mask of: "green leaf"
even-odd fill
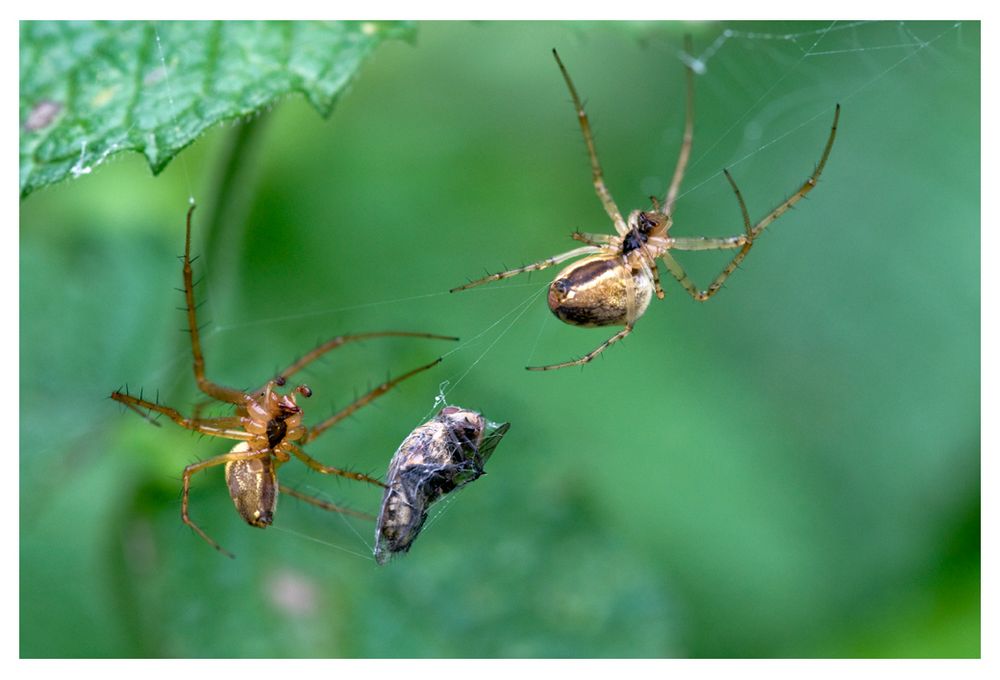
[[[156,175],[181,151],[213,124],[257,113],[291,92],[301,92],[324,117],[375,47],[387,38],[412,38],[413,26],[407,23],[341,22],[22,22],[20,26],[20,190],[22,198],[35,190],[68,177],[82,176],[120,150],[142,151]]]

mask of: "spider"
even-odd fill
[[[318,424],[309,427],[303,424],[303,410],[297,403],[297,397],[310,397],[313,391],[303,383],[283,394],[279,389],[285,386],[289,378],[326,353],[347,343],[379,337],[411,337],[450,340],[459,338],[425,333],[390,331],[337,336],[316,347],[265,383],[261,388],[247,392],[218,384],[207,378],[197,322],[190,252],[192,216],[196,207],[192,204],[187,214],[183,276],[188,326],[192,347],[194,376],[199,390],[212,400],[232,405],[236,412],[230,417],[200,418],[201,404],[189,418],[172,408],[117,390],[110,396],[159,426],[151,416],[153,412],[164,415],[183,427],[209,436],[238,441],[228,452],[184,467],[181,509],[182,521],[213,547],[229,557],[235,557],[206,534],[189,516],[189,490],[191,477],[199,471],[225,464],[227,487],[238,512],[251,526],[265,528],[272,523],[279,490],[324,509],[372,518],[364,513],[356,513],[278,484],[277,469],[294,456],[316,472],[344,477],[386,488],[382,482],[366,475],[324,465],[307,454],[300,446],[317,438],[333,426],[405,380],[436,365],[441,358],[386,381]]]
[[[575,232],[572,237],[586,245],[528,265],[487,276],[450,290],[454,292],[528,272],[544,269],[573,258],[583,257],[559,272],[548,288],[548,306],[558,319],[568,324],[586,327],[625,326],[584,357],[551,365],[526,367],[530,370],[549,370],[586,364],[607,348],[630,334],[638,318],[646,311],[654,292],[659,300],[664,298],[657,266],[658,258],[691,297],[700,302],[710,299],[744,259],[761,232],[815,188],[833,146],[840,110],[838,103],[825,148],[813,173],[798,190],[757,223],[752,224],[741,193],[728,169],[723,171],[735,194],[743,219],[744,233],[735,236],[716,238],[670,236],[672,213],[691,153],[693,134],[693,71],[689,64],[686,69],[686,102],[684,135],[672,180],[662,204],[651,196],[652,210],[634,210],[624,219],[604,182],[587,116],[568,72],[557,52],[552,51],[573,100],[589,157],[595,191],[615,228],[616,235]],[[705,290],[699,288],[669,252],[674,249],[684,251],[737,250],[736,254]],[[693,51],[688,37],[684,47],[689,54]]]

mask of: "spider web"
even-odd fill
[[[881,94],[887,89],[921,89],[922,72],[948,70],[956,52],[966,51],[964,23],[833,21],[785,32],[781,22],[719,24],[711,41],[700,38],[693,55],[683,52],[676,34],[650,28],[634,58],[648,64],[658,55],[665,71],[674,63],[690,65],[696,74],[695,145],[676,211],[678,226],[700,204],[729,200],[721,169],[728,168],[739,178],[744,195],[763,195],[751,212],[759,214],[764,203],[776,204],[789,189],[799,185],[818,158],[836,103],[843,105],[842,131],[853,127],[854,121],[893,114],[880,111]],[[401,415],[400,438],[449,402],[476,409],[483,397],[483,382],[472,379],[481,371],[520,371],[523,366],[565,360],[568,346],[575,357],[599,343],[590,336],[578,338],[550,317],[542,300],[553,270],[499,282],[451,296],[439,287],[415,288],[404,295],[339,302],[242,320],[225,309],[212,309],[214,321],[202,332],[208,354],[244,332],[267,334],[290,324],[340,326],[339,319],[374,318],[367,326],[390,328],[392,315],[403,308],[423,308],[445,300],[457,310],[472,306],[489,309],[486,320],[461,330],[462,341],[439,352],[445,361],[422,411]],[[605,175],[622,211],[645,206],[645,196],[662,194],[672,170],[680,134],[679,99],[663,95],[663,106],[621,126],[605,102],[627,96],[629,84],[607,85],[583,63],[569,66],[586,98]],[[477,267],[501,269],[500,254],[538,259],[571,248],[564,236],[576,226],[570,218],[562,224],[511,226],[506,234],[483,241],[476,263],[465,259],[450,272],[457,286],[465,275],[478,276]],[[632,129],[663,131],[649,148],[650,166],[661,170],[624,185],[613,169],[627,164],[615,158],[617,144],[636,143]],[[183,347],[145,380],[168,388],[188,379],[189,349]],[[302,534],[304,538],[370,559],[372,543],[344,518],[353,535],[349,546]],[[298,489],[337,503],[341,487],[322,487],[312,478]],[[523,242],[520,232],[550,231],[555,248]],[[565,173],[590,192],[584,157]],[[558,131],[578,153],[583,150],[577,132],[566,131],[572,123]],[[723,222],[705,227],[735,234],[731,212]],[[581,30],[576,47],[587,50],[593,40]],[[453,502],[448,499],[426,525],[430,528]],[[214,283],[210,275],[202,292],[212,304]],[[596,200],[591,196],[587,214],[593,219]],[[676,115],[666,123],[662,120],[668,107]],[[607,232],[611,225],[580,228]],[[488,412],[487,417],[502,421],[503,413]],[[552,98],[565,99],[564,91],[551,93]],[[160,51],[160,58],[169,79],[169,68]],[[386,464],[393,451],[384,451]]]

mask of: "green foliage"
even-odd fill
[[[405,24],[364,22],[24,22],[20,25],[20,189],[22,197],[46,185],[88,173],[115,153],[129,150],[142,152],[156,175],[184,148],[211,127],[223,121],[257,114],[291,93],[302,93],[323,116],[329,115],[338,96],[345,90],[371,52],[385,39],[413,36],[413,28]]]

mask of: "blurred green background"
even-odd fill
[[[88,176],[31,195],[20,213],[20,654],[25,657],[188,656],[506,657],[511,656],[978,656],[980,652],[979,31],[978,23],[424,23],[415,42],[382,45],[327,121],[296,96],[250,122],[216,128],[154,178],[138,155],[118,156]],[[449,401],[513,423],[483,478],[440,506],[409,554],[379,569],[368,555],[374,527],[283,498],[274,527],[263,532],[241,523],[217,467],[194,480],[191,515],[238,558],[222,558],[179,521],[182,466],[229,448],[171,425],[154,428],[107,398],[124,383],[188,412],[196,400],[179,293],[184,214],[190,193],[200,202],[195,222],[209,376],[248,388],[330,335],[387,328],[461,335],[461,344],[383,339],[343,349],[310,368],[307,420],[316,421],[379,381],[449,352],[441,366],[408,382],[308,447],[321,461],[379,474],[404,436],[432,413],[444,380]],[[593,192],[578,123],[549,50],[559,49],[588,107],[608,184],[623,212],[662,196],[676,158],[683,122],[683,68],[678,56],[683,33],[691,33],[707,67],[696,81],[696,142],[673,233],[717,236],[739,233],[739,210],[720,169],[730,167],[756,220],[799,186],[819,158],[836,102],[844,106],[838,139],[818,190],[770,228],[725,289],[707,305],[696,304],[665,274],[666,301],[654,301],[631,337],[585,368],[533,374],[522,367],[580,356],[611,334],[561,325],[545,307],[548,272],[452,295],[444,291],[473,277],[569,250],[572,230],[612,230]],[[284,484],[375,513],[378,490],[313,474],[294,462],[281,469]],[[242,139],[234,201],[216,205],[217,185],[234,139]],[[726,258],[690,252],[682,260],[699,282],[707,283]]]

